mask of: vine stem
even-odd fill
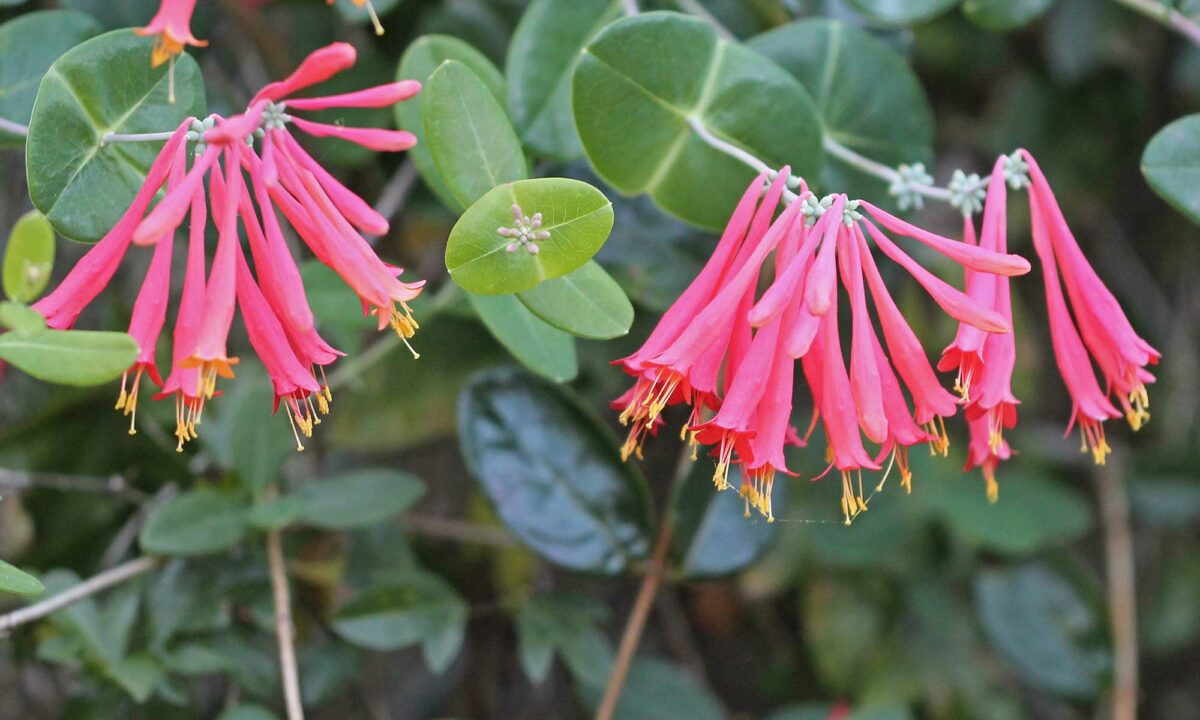
[[[16,135],[26,137],[28,134],[29,129],[26,125],[2,118],[0,118],[0,130]]]
[[[128,143],[162,141],[168,140],[174,135],[175,131],[164,131],[166,132],[127,134],[108,132],[101,138],[100,145],[104,146],[111,143]]]
[[[607,683],[602,701],[596,715],[596,720],[612,720],[629,672],[631,664],[642,635],[659,586],[665,572],[666,558],[670,545],[672,529],[669,519],[663,518],[650,562],[624,630],[616,659]]]
[[[688,121],[690,126],[705,143],[727,155],[742,162],[758,172],[771,174],[777,171],[756,156],[716,136],[696,117],[689,117]],[[784,202],[789,203],[797,199],[798,195],[785,188],[783,195]]]
[[[303,720],[304,716],[301,698],[298,669],[294,644],[294,625],[291,612],[291,603],[282,545],[281,531],[277,529],[267,533],[267,551],[275,609],[275,627],[278,644],[282,679],[288,720]]]
[[[99,574],[52,597],[30,606],[0,616],[0,635],[6,634],[16,627],[37,620],[97,593],[131,579],[155,568],[160,564],[161,560],[157,557],[145,556],[123,564]]]
[[[1136,595],[1135,564],[1128,497],[1120,468],[1111,463],[1097,469],[1096,478],[1105,539],[1107,585],[1115,658],[1114,669],[1113,720],[1137,720],[1138,688],[1137,606]]]
[[[1157,21],[1187,38],[1191,43],[1200,46],[1200,24],[1190,18],[1186,15],[1158,0],[1113,0],[1117,3]]]
[[[825,136],[823,140],[823,147],[827,153],[865,172],[888,182],[895,182],[903,178],[897,170],[862,155],[839,143],[831,137]],[[908,188],[927,197],[947,202],[951,201],[951,194],[948,189],[934,186],[916,183],[908,183]],[[986,186],[986,181],[982,179],[974,188]]]

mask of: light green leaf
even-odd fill
[[[621,462],[613,436],[580,402],[561,388],[515,369],[499,368],[481,373],[459,394],[459,440],[467,466],[486,491],[502,521],[530,548],[550,561],[571,569],[606,574],[618,574],[649,552],[650,538],[646,482],[631,465]]]
[[[129,30],[118,30],[96,37],[68,51],[53,64],[42,81],[32,113],[26,148],[26,167],[31,201],[65,237],[83,241],[96,241],[115,225],[144,181],[147,170],[162,147],[160,143],[115,143],[102,146],[100,141],[108,132],[127,133],[160,132],[177,128],[186,117],[205,115],[205,93],[198,66],[187,53],[179,56],[174,65],[177,102],[167,103],[167,65],[151,69],[150,56],[153,38],[137,36]]]
[[[917,77],[903,58],[885,43],[864,31],[837,21],[820,19],[794,22],[752,39],[747,46],[767,57],[796,77],[813,96],[827,136],[840,144],[886,165],[931,163],[934,128],[933,112]],[[823,190],[845,192],[894,205],[887,191],[887,183],[829,154],[818,177]]]
[[[55,256],[55,236],[53,228],[47,219],[38,210],[32,210],[18,219],[9,235],[3,262],[3,286],[5,294],[11,299],[24,303],[32,302],[42,291],[50,278]]]
[[[403,54],[396,79],[413,79],[426,83],[433,72],[446,60],[454,60],[466,66],[481,80],[498,103],[503,102],[505,97],[504,79],[492,62],[466,42],[446,35],[425,35],[413,42]],[[427,92],[422,92],[412,99],[396,105],[395,110],[399,126],[417,135],[418,144],[408,152],[424,181],[447,207],[460,212],[466,209],[467,204],[459,202],[446,183],[433,160],[425,135],[422,109]]]
[[[45,318],[35,310],[28,306],[17,302],[9,301],[0,301],[0,326],[19,333],[26,334],[36,333],[45,330],[46,326]]]
[[[420,479],[407,473],[381,468],[368,468],[345,473],[334,477],[315,480],[285,498],[296,503],[296,518],[308,525],[330,529],[350,529],[371,526],[415,505],[425,493],[425,485]]]
[[[963,0],[848,0],[850,5],[871,19],[880,22],[901,25],[911,25],[932,19],[959,4]]]
[[[220,552],[238,543],[248,530],[247,505],[241,496],[201,487],[183,494],[156,508],[149,517],[140,534],[140,542],[143,550],[149,553],[168,555],[199,555]]]
[[[537,153],[560,159],[570,160],[580,157],[583,153],[571,111],[571,78],[582,49],[599,30],[618,16],[620,9],[618,0],[535,0],[524,12],[510,42],[506,65],[509,91],[508,104],[513,120],[525,144]]]
[[[580,138],[593,167],[604,180],[625,194],[647,193],[665,210],[692,223],[713,228],[723,228],[735,204],[755,175],[753,169],[707,145],[689,122],[699,123],[710,133],[753,154],[774,168],[790,163],[793,173],[815,179],[822,162],[821,124],[811,97],[796,80],[771,62],[745,48],[719,40],[713,28],[702,20],[673,13],[647,13],[608,25],[585,49],[573,77],[573,110]]]
[[[539,318],[557,328],[579,337],[595,339],[609,339],[627,334],[634,318],[634,308],[619,284],[594,260],[590,260],[582,266],[569,274],[542,282],[531,289],[517,294],[520,301]]]
[[[36,577],[0,560],[0,592],[22,595],[37,595],[43,592],[43,585]]]
[[[515,295],[482,295],[468,294],[470,303],[489,332],[518,360],[527,367],[545,377],[560,382],[565,382],[574,378],[578,372],[578,367],[574,339],[569,335],[551,326],[539,319],[521,303]]]
[[[453,660],[462,644],[469,607],[446,581],[434,574],[421,571],[391,574],[388,583],[359,595],[344,606],[332,622],[333,630],[346,640],[359,646],[382,651],[394,650],[421,643],[427,665],[435,673],[442,673]]]
[[[429,149],[440,175],[461,205],[470,206],[494,187],[527,177],[526,161],[518,138],[501,105],[491,93],[484,81],[465,65],[454,60],[446,60],[430,77],[423,91],[423,122]]]
[[[0,117],[24,125],[28,124],[42,77],[56,59],[62,54],[100,31],[98,23],[87,14],[71,11],[43,11],[24,14],[0,25]],[[25,137],[8,134],[0,129],[0,147],[25,144]]]
[[[118,377],[132,365],[136,358],[138,349],[135,341],[125,333],[108,332],[47,330],[30,334],[20,333],[8,333],[0,335],[0,358],[32,376],[47,382],[84,386],[105,383]]]
[[[1142,172],[1152,189],[1177,210],[1194,222],[1200,223],[1200,113],[1176,120],[1159,131],[1146,146],[1142,158]]]
[[[962,6],[963,13],[977,25],[993,31],[1007,31],[1015,29],[1034,21],[1047,12],[1056,0],[965,0]]]
[[[563,276],[580,267],[596,253],[608,237],[613,227],[612,203],[598,190],[585,182],[563,178],[541,178],[514,182],[491,189],[465,212],[451,232],[446,248],[446,266],[456,283],[472,293],[494,295],[529,290],[545,279]],[[532,227],[538,225],[527,241],[499,233],[502,228]],[[514,218],[517,207],[524,217]]]
[[[105,672],[115,682],[137,703],[143,703],[148,700],[158,682],[164,675],[164,669],[149,653],[140,653],[122,659],[105,667]]]

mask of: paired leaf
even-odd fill
[[[1145,149],[1142,158],[1142,172],[1150,186],[1166,201],[1194,222],[1200,223],[1200,113],[1179,119],[1166,126],[1153,137]]]
[[[693,462],[685,478],[676,487],[670,502],[670,510],[675,532],[678,569],[688,578],[718,577],[739,571],[758,559],[778,537],[778,525],[769,523],[756,514],[748,517],[744,502],[735,491],[718,492],[711,481],[713,466],[710,461]],[[783,511],[782,496],[786,483],[780,483],[775,487],[774,498],[776,510]],[[735,488],[740,486],[740,466],[731,466],[729,481]]]
[[[37,595],[43,592],[43,585],[36,577],[0,560],[0,593],[9,593],[21,595]]]
[[[168,501],[152,512],[140,534],[140,545],[145,552],[166,555],[199,555],[220,552],[238,543],[248,530],[247,506],[243,497],[207,488],[190,491]]]
[[[571,78],[582,49],[597,32],[620,14],[619,0],[534,0],[524,12],[510,42],[506,64],[508,80],[508,107],[524,143],[537,153],[564,160],[576,159],[583,154],[571,110]]]
[[[945,12],[962,2],[962,0],[847,0],[851,6],[871,19],[880,22],[901,25],[911,25],[929,20]]]
[[[521,303],[542,320],[559,329],[579,337],[595,339],[610,339],[627,334],[634,320],[634,308],[619,284],[595,260],[590,260],[578,269],[564,276],[544,281],[532,288],[518,294]]]
[[[100,384],[117,378],[132,365],[136,358],[138,349],[135,341],[125,333],[107,332],[47,330],[33,333],[0,333],[0,358],[26,373],[47,382],[83,386]]]
[[[667,211],[697,225],[720,228],[755,173],[751,168],[706,144],[690,123],[696,122],[708,132],[753,154],[775,168],[790,164],[794,173],[815,179],[822,162],[821,124],[811,97],[797,81],[773,63],[740,46],[720,40],[711,26],[702,20],[673,13],[648,13],[618,21],[604,29],[584,50],[573,77],[573,110],[580,138],[593,167],[604,180],[625,194],[647,193]]]
[[[149,60],[154,38],[138,36],[125,29],[104,34],[75,47],[56,60],[43,79],[33,108],[26,148],[26,166],[30,199],[64,236],[81,241],[96,241],[109,231],[127,209],[161,147],[160,143],[100,143],[107,133],[137,133],[160,132],[178,127],[186,117],[205,115],[205,95],[198,65],[185,53],[174,63],[176,103],[167,103],[167,65],[152,69]]]
[[[27,334],[35,333],[45,330],[46,326],[45,318],[31,307],[12,301],[0,301],[0,326],[18,333]]]
[[[423,91],[423,124],[431,155],[442,179],[461,206],[470,206],[495,186],[527,178],[527,166],[520,143],[503,107],[492,94],[485,82],[467,66],[454,60],[447,60],[432,73]]]
[[[3,263],[3,290],[10,299],[24,303],[32,302],[42,291],[50,278],[55,256],[55,236],[53,228],[47,219],[38,210],[32,210],[20,217],[10,232]]]
[[[497,341],[524,365],[538,374],[558,382],[565,382],[574,378],[579,372],[574,339],[569,335],[551,326],[538,318],[514,295],[477,295],[468,293],[468,300],[481,321]]]
[[[497,103],[503,102],[505,95],[504,79],[498,70],[484,55],[462,40],[445,35],[425,35],[412,42],[403,55],[398,69],[397,80],[412,79],[425,83],[436,69],[448,60],[454,60],[466,66],[481,80]],[[433,159],[426,138],[423,119],[423,106],[428,93],[427,89],[415,97],[395,106],[398,125],[417,136],[418,144],[408,152],[424,181],[446,206],[461,212],[468,205],[459,201],[444,180]]]
[[[560,388],[519,371],[503,368],[482,372],[462,392],[459,399],[459,441],[469,469],[483,487],[504,523],[531,549],[551,561],[570,569],[616,575],[648,552],[650,545],[646,483],[632,467],[620,461],[614,439],[587,410]]]

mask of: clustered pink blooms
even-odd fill
[[[131,244],[154,247],[145,280],[135,302],[129,329],[139,348],[137,361],[124,376],[117,407],[131,417],[130,432],[134,433],[140,384],[144,374],[162,388],[156,398],[173,397],[176,404],[176,434],[179,449],[196,435],[205,404],[217,394],[217,377],[231,378],[238,358],[230,356],[227,344],[236,309],[240,309],[250,344],[263,363],[274,387],[275,409],[284,404],[299,448],[333,398],[323,369],[343,354],[325,342],[317,332],[295,259],[289,250],[277,209],[319,260],[334,270],[360,297],[365,312],[377,316],[380,329],[392,327],[406,344],[418,328],[408,304],[420,294],[424,282],[405,283],[397,279],[403,269],[382,262],[361,233],[381,235],[388,231],[388,221],[321,167],[288,132],[289,125],[316,136],[335,136],[376,150],[397,151],[413,147],[415,136],[405,131],[329,126],[293,117],[286,112],[351,107],[384,107],[409,98],[421,89],[416,81],[397,82],[337,96],[291,99],[291,95],[354,65],[356,52],[349,44],[335,43],[310,54],[289,78],[268,85],[255,96],[246,112],[230,118],[188,119],[169,138],[150,169],[146,181],[121,219],[77,264],[58,287],[34,306],[54,329],[70,328],[82,311],[111,280]],[[155,352],[168,310],[174,237],[186,217],[189,221],[184,281],[173,332],[172,368],[164,381],[156,365]],[[218,238],[206,276],[205,232],[210,213]],[[243,249],[238,222],[248,241],[249,259]],[[164,197],[151,209],[153,198],[165,186]],[[186,143],[194,142],[190,168]],[[261,137],[261,151],[254,150],[254,138]]]
[[[911,489],[908,448],[925,442],[934,454],[946,456],[949,445],[945,422],[962,405],[970,432],[967,467],[983,467],[989,499],[996,499],[995,468],[1012,454],[1002,431],[1015,425],[1017,400],[1010,387],[1016,354],[1009,278],[1030,272],[1029,262],[1007,251],[1006,184],[1018,176],[1030,185],[1034,244],[1044,272],[1055,356],[1074,402],[1072,423],[1080,423],[1086,448],[1102,463],[1107,452],[1101,422],[1120,415],[1108,396],[1115,394],[1135,430],[1148,418],[1145,384],[1154,379],[1144,368],[1160,356],[1133,331],[1117,303],[1083,257],[1034,158],[1023,152],[998,159],[989,182],[981,235],[976,242],[974,223],[966,218],[962,243],[925,231],[869,203],[834,194],[818,200],[800,180],[800,195],[785,198],[788,167],[771,178],[760,174],[744,193],[709,261],[636,352],[616,362],[636,378],[633,387],[613,403],[630,429],[622,455],[640,454],[646,436],[658,432],[666,407],[683,403],[692,406],[682,434],[693,446],[708,445],[716,461],[714,484],[725,490],[730,466],[740,464],[742,497],[771,520],[771,490],[776,473],[792,474],[783,458],[786,445],[805,445],[818,424],[824,433],[828,471],[837,468],[842,478],[842,511],[847,523],[866,508],[862,472],[899,470],[903,487]],[[937,369],[957,370],[956,397],[942,387],[917,336],[890,295],[874,258],[876,250],[903,268],[960,327]],[[907,254],[890,236],[909,237],[965,268],[963,291],[942,280]],[[797,359],[815,411],[803,437],[790,423]],[[839,286],[848,302],[850,338],[844,344],[839,316]],[[1092,370],[1092,360],[1104,373],[1107,389],[1101,390]],[[772,256],[774,269],[769,282],[763,278]],[[1029,179],[1009,166],[1020,161]]]
[[[158,11],[147,26],[136,31],[139,35],[156,36],[151,61],[153,67],[157,67],[181,54],[185,45],[200,47],[206,46],[208,42],[194,37],[190,28],[191,19],[196,5],[196,0],[162,0]]]

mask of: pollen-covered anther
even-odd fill
[[[943,417],[939,415],[921,427],[930,437],[928,442],[931,456],[936,456],[947,457],[950,444]]]
[[[123,373],[120,393],[114,409],[122,411],[124,415],[129,416],[130,420],[129,435],[136,435],[136,412],[140,382],[145,369],[139,365],[128,390],[127,383],[129,372]]]
[[[1111,448],[1107,443],[1102,422],[1086,420],[1080,420],[1081,442],[1080,452],[1085,454],[1090,452],[1096,465],[1105,465],[1107,456],[1112,452]]]

